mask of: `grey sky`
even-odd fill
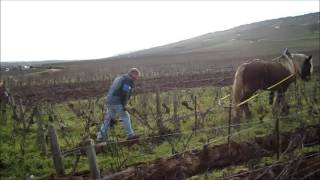
[[[269,19],[306,14],[319,11],[319,1],[314,1],[226,1],[150,1],[66,1],[1,1],[1,61],[62,60],[89,59],[102,58],[124,53],[166,44],[204,34],[234,27],[240,25]]]

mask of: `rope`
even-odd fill
[[[276,83],[268,87],[267,90],[270,90],[275,87],[286,81],[295,75],[296,74],[290,74],[290,75]],[[248,102],[249,101],[250,101],[254,98],[260,95],[261,94],[265,93],[267,91],[263,91],[259,93],[258,93],[255,95],[245,100],[238,104],[237,103],[237,107],[238,107]]]
[[[292,77],[296,75],[295,74],[296,73],[291,74],[283,79],[272,85],[267,88],[267,90],[270,90],[275,87],[286,81]],[[265,91],[258,93],[245,100],[241,102],[236,105],[238,107],[250,101],[256,97],[263,93],[265,93]],[[220,101],[226,99],[226,98],[231,96],[229,95],[231,94],[227,95],[224,97],[220,99]]]
[[[229,97],[230,95],[231,94],[227,95],[221,98],[220,100],[223,100]]]
[[[269,90],[275,87],[284,82],[295,75],[296,74],[292,74],[290,75],[277,83],[267,88]]]
[[[239,107],[244,104],[250,101],[261,94],[263,93],[258,93],[254,95],[244,101],[240,102],[242,103],[237,104],[237,107]]]

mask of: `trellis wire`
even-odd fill
[[[251,170],[252,171],[247,171],[245,172],[236,174],[231,176],[220,178],[218,179],[224,180],[229,179],[240,176],[244,175],[249,174],[260,171],[266,168],[270,168],[281,165],[289,164],[291,162],[289,161],[285,162],[277,162],[271,165],[257,169]],[[304,159],[315,156],[320,156],[320,153],[315,153],[310,155],[304,156],[301,158]]]

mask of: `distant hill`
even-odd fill
[[[177,55],[193,53],[204,53],[213,52],[218,55],[227,54],[234,57],[241,56],[241,57],[250,55],[251,56],[279,53],[284,47],[287,47],[293,51],[308,51],[316,49],[319,49],[319,12],[313,13],[304,15],[263,21],[239,26],[228,30],[210,33],[189,39],[166,45],[123,55],[115,57],[118,58],[126,58],[152,56]]]
[[[239,26],[228,30],[210,33],[166,45],[107,58],[77,61],[72,61],[41,65],[45,69],[52,66],[64,70],[54,73],[54,79],[63,81],[66,79],[80,79],[84,81],[101,80],[112,77],[120,73],[124,73],[131,67],[137,67],[141,69],[144,76],[149,77],[167,75],[179,75],[187,73],[199,73],[211,71],[220,71],[224,68],[231,68],[235,69],[240,63],[254,58],[271,59],[280,55],[284,48],[288,48],[292,52],[304,53],[313,55],[315,65],[319,64],[319,12],[293,17],[287,17],[248,24]]]
[[[38,66],[46,64],[50,64],[59,63],[67,62],[67,60],[48,60],[46,61],[22,61],[6,62],[1,62],[1,66],[11,67],[12,66]]]

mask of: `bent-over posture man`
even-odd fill
[[[134,133],[133,128],[132,130],[130,116],[126,109],[127,103],[131,95],[132,90],[134,85],[134,81],[138,79],[140,75],[140,71],[136,68],[131,68],[127,74],[122,75],[115,78],[107,94],[107,111],[106,111],[103,123],[101,126],[100,130],[97,135],[97,142],[105,141],[107,136],[108,129],[110,124],[110,121],[116,117],[118,114],[123,123],[123,125],[127,133],[128,139],[134,139],[138,137]]]

